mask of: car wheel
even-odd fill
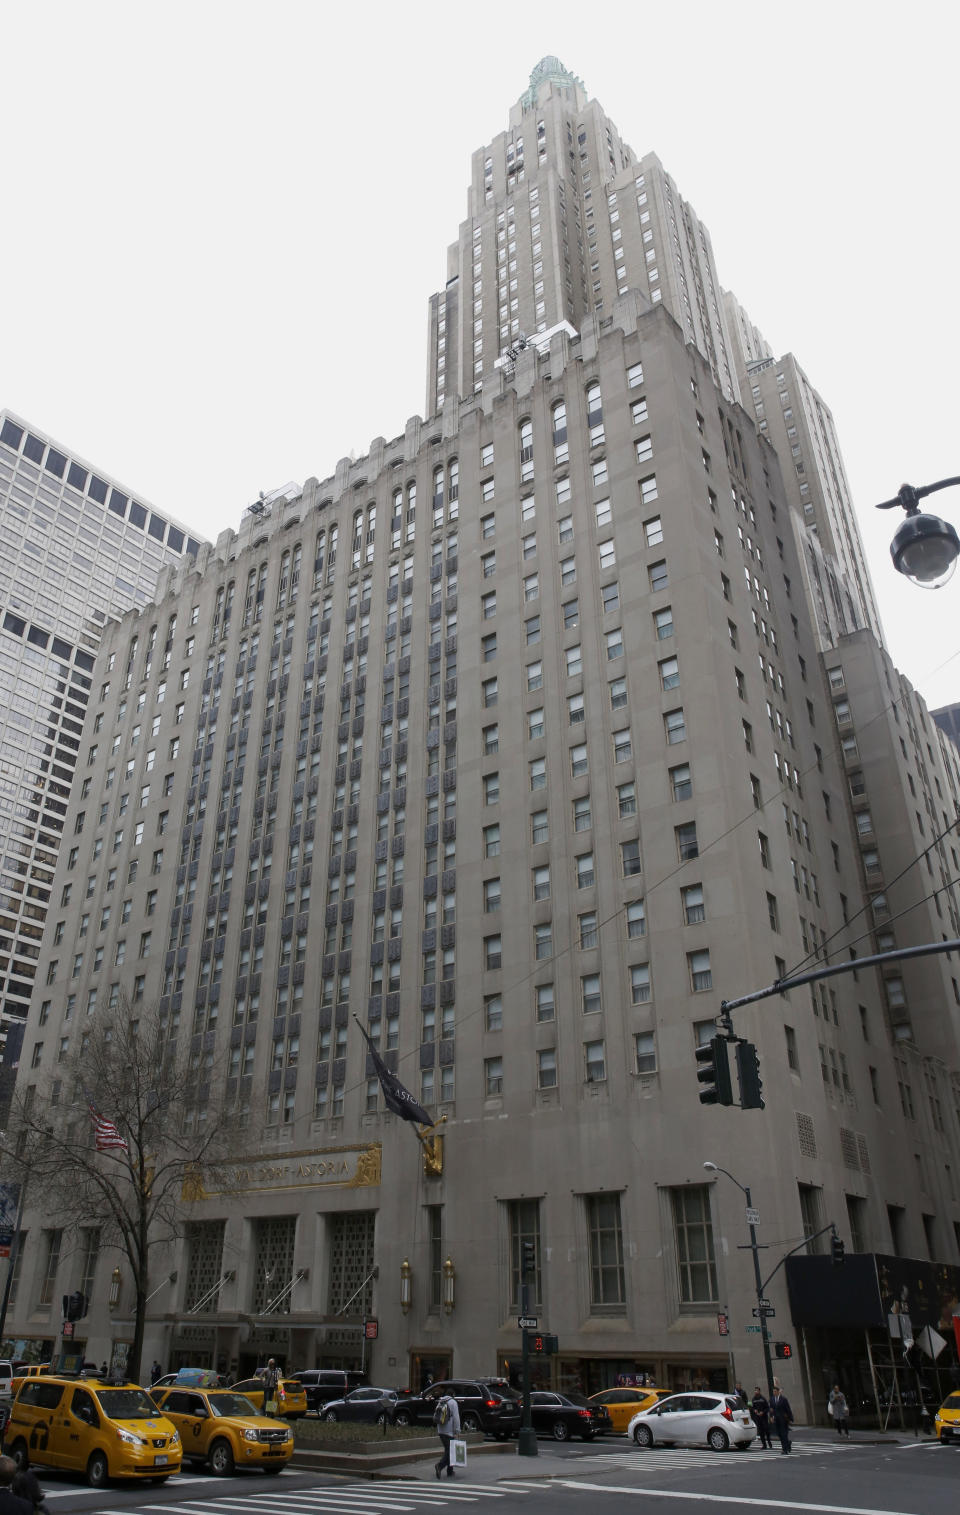
[[[715,1451],[724,1451],[728,1450],[730,1444],[729,1439],[725,1431],[718,1427],[713,1427],[709,1432],[707,1438],[708,1445]]]
[[[338,1416],[337,1411],[329,1410],[324,1412],[322,1418],[325,1422],[336,1423],[338,1420]]]
[[[464,1431],[476,1431],[480,1430],[480,1422],[477,1416],[474,1412],[466,1412],[462,1418],[462,1427]]]
[[[109,1469],[107,1457],[103,1452],[97,1451],[92,1454],[87,1464],[86,1474],[89,1486],[97,1489],[105,1487],[109,1480]]]
[[[552,1432],[553,1438],[557,1441],[565,1441],[569,1439],[570,1433],[569,1426],[565,1421],[557,1420],[552,1424]]]
[[[394,1424],[401,1427],[408,1427],[412,1424],[410,1413],[404,1409],[397,1412]]]
[[[646,1425],[639,1425],[634,1428],[633,1434],[633,1438],[637,1446],[645,1448],[649,1448],[653,1446],[654,1442],[654,1436],[650,1427]]]
[[[228,1476],[234,1472],[234,1456],[229,1443],[224,1438],[218,1438],[212,1444],[209,1454],[209,1465],[212,1472],[218,1476]]]
[[[18,1438],[14,1443],[9,1454],[16,1465],[18,1471],[26,1470],[29,1465],[29,1460],[27,1444],[22,1438]]]

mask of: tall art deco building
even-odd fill
[[[694,1051],[712,1034],[720,1003],[806,965],[957,934],[958,756],[886,657],[830,413],[791,355],[777,360],[718,279],[708,233],[653,154],[637,159],[606,115],[556,59],[542,60],[503,132],[474,155],[466,218],[449,253],[447,286],[430,303],[427,419],[269,502],[161,578],[155,603],[103,629],[79,754],[89,793],[71,801],[31,1012],[21,1079],[42,1078],[94,1003],[159,1002],[171,1036],[227,1071],[208,1096],[249,1111],[250,1150],[238,1153],[238,1188],[192,1201],[146,1345],[168,1363],[220,1362],[241,1373],[272,1351],[289,1367],[360,1363],[362,1319],[379,1322],[364,1359],[375,1383],[517,1369],[522,1242],[536,1249],[530,1307],[560,1348],[537,1372],[554,1383],[602,1388],[620,1373],[648,1372],[666,1386],[758,1379],[745,1219],[737,1190],[702,1167],[712,1159],[750,1186],[771,1260],[835,1220],[852,1265],[958,1263],[958,965],[940,957],[835,978],[737,1012],[736,1028],[760,1049],[765,1111],[700,1105]],[[799,1402],[818,1407],[826,1373],[863,1374],[890,1338],[859,1317],[817,1318],[781,1271],[769,1292],[796,1352],[780,1374]],[[81,1283],[49,1218],[33,1215],[8,1321],[15,1338],[39,1351],[55,1331],[48,1300]],[[356,1017],[401,1079],[445,1124],[429,1153],[385,1107]],[[108,1258],[93,1254],[87,1355],[123,1357],[129,1300],[107,1313]]]

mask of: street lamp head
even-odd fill
[[[909,512],[896,531],[890,546],[891,556],[896,570],[921,587],[936,589],[946,584],[953,575],[960,552],[960,538],[952,525],[936,516],[914,510]]]
[[[709,1161],[704,1161],[703,1165],[704,1169],[711,1171],[720,1171],[714,1162],[707,1160]]]

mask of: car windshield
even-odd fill
[[[960,1393],[949,1394],[945,1400],[942,1407],[943,1409],[960,1410]]]
[[[97,1397],[105,1415],[113,1420],[155,1419],[159,1413],[154,1403],[144,1391],[138,1387],[119,1389],[102,1389],[97,1392]]]
[[[250,1400],[244,1395],[231,1392],[224,1392],[210,1395],[209,1402],[212,1414],[219,1417],[230,1416],[249,1416],[258,1414],[256,1408]]]

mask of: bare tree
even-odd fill
[[[86,1023],[78,1049],[36,1084],[18,1084],[7,1134],[8,1156],[28,1186],[31,1205],[39,1202],[66,1225],[99,1225],[102,1245],[117,1249],[128,1261],[135,1294],[133,1341],[128,1359],[130,1376],[138,1379],[143,1346],[151,1250],[182,1235],[186,1218],[185,1202],[232,1153],[239,1119],[222,1106],[223,1073],[210,1050],[185,1047],[181,1038],[171,1038],[169,1016],[158,1009],[122,1004],[114,1010],[100,1009]],[[94,1114],[115,1126],[120,1140],[106,1150],[98,1150]],[[217,1187],[224,1188],[223,1173],[218,1170]]]

